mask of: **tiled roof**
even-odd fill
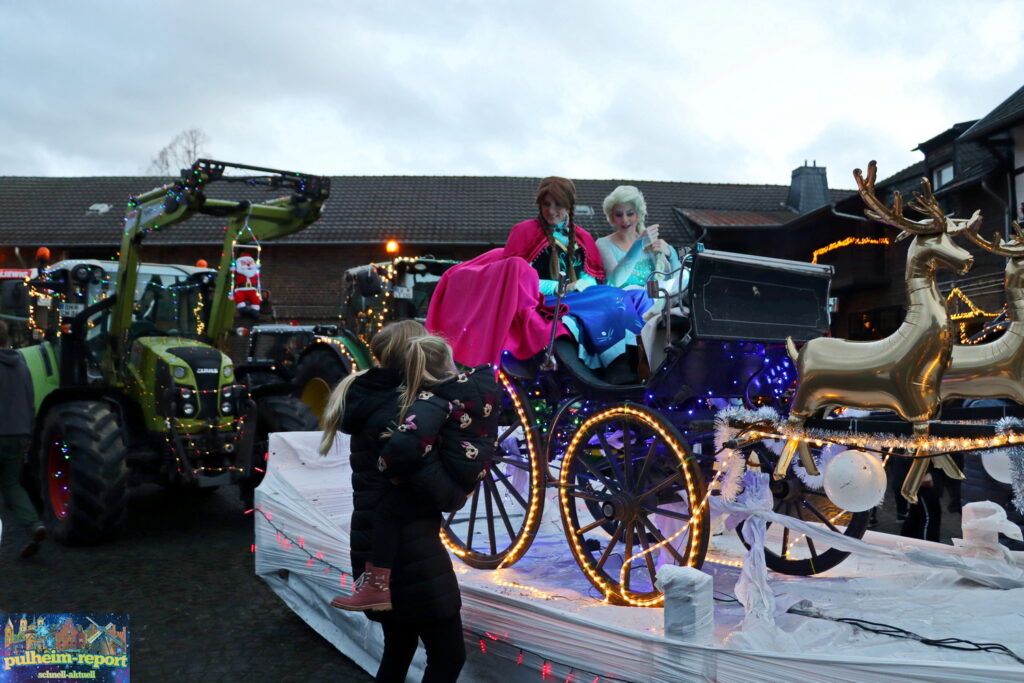
[[[946,144],[957,138],[977,122],[977,120],[970,121],[956,123],[950,128],[924,142],[920,143],[913,149],[916,151],[921,151],[928,156],[934,149]]]
[[[783,224],[795,218],[798,214],[792,211],[761,212],[743,211],[687,209],[681,209],[682,213],[697,224],[706,227],[754,227],[775,226]]]
[[[961,136],[959,140],[968,141],[974,141],[983,139],[993,133],[998,133],[1024,121],[1024,86],[1023,86],[976,123]]]
[[[320,222],[281,241],[292,244],[378,243],[392,237],[410,244],[496,245],[503,243],[512,224],[535,216],[534,194],[539,178],[406,176],[344,176],[332,178],[332,191]],[[163,177],[0,177],[0,245],[46,245],[56,247],[119,244],[126,197],[169,182]],[[661,223],[664,236],[673,242],[683,237],[683,229],[672,209],[748,212],[770,216],[781,211],[789,186],[613,180],[578,180],[578,204],[591,207],[593,214],[577,213],[577,222],[598,236],[609,230],[602,208],[603,198],[619,184],[634,184],[644,193],[649,208],[648,223]],[[224,220],[201,215],[169,231],[152,235],[147,244],[218,244]],[[207,196],[235,200],[264,200],[281,195],[280,190],[264,190],[240,184],[219,183],[209,188]],[[850,191],[831,190],[833,201],[848,196]],[[112,207],[104,213],[89,208],[104,204]]]

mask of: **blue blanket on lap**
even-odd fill
[[[623,353],[627,345],[636,345],[635,339],[644,326],[643,314],[654,304],[644,290],[639,289],[625,290],[610,286],[594,285],[581,292],[568,292],[562,300],[568,311],[566,316],[572,320],[563,320],[574,332],[580,345],[580,355],[590,367],[603,367]],[[545,297],[545,305],[555,306],[556,296]]]

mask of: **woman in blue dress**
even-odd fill
[[[604,200],[603,207],[607,219],[615,231],[596,240],[608,284],[626,289],[643,288],[652,272],[668,273],[678,271],[681,262],[676,250],[659,237],[659,225],[645,226],[647,213],[646,202],[641,192],[635,186],[624,185],[616,187]]]

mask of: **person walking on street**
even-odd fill
[[[47,529],[20,483],[22,466],[31,435],[34,415],[34,394],[31,376],[21,354],[8,348],[8,330],[5,322],[0,319],[0,394],[6,402],[5,410],[0,411],[0,499],[13,513],[16,519],[26,530],[29,541],[19,554],[23,559],[35,555],[47,534]]]

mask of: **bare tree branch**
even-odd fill
[[[206,156],[205,148],[209,142],[209,138],[203,130],[198,128],[190,128],[179,133],[164,147],[154,156],[149,165],[147,172],[162,176],[176,176],[181,169],[188,168],[198,158]]]

